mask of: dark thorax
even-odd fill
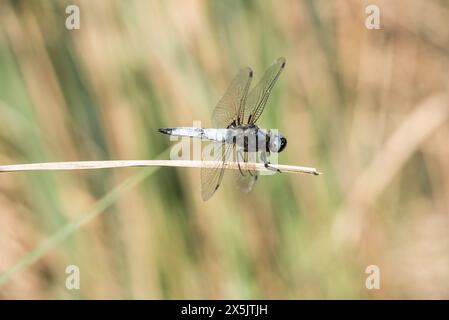
[[[257,125],[253,124],[247,125],[237,125],[229,127],[229,136],[228,141],[232,140],[232,143],[236,144],[236,146],[246,152],[255,152],[262,151],[267,149],[268,138],[266,130],[260,129]]]

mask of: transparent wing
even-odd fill
[[[246,100],[246,104],[244,114],[248,116],[245,123],[254,124],[258,119],[262,113],[269,97],[272,89],[275,83],[282,71],[285,66],[286,60],[282,57],[274,61],[272,65],[268,68],[263,76],[256,86],[250,91]]]
[[[216,128],[226,128],[235,121],[236,124],[242,123],[245,109],[245,104],[248,91],[252,78],[252,70],[248,67],[241,70],[238,75],[234,78],[223,97],[220,99],[213,112],[212,118],[213,126]]]
[[[219,187],[223,177],[225,168],[225,164],[229,159],[232,154],[233,144],[226,144],[222,142],[212,142],[207,146],[207,150],[209,153],[207,159],[203,156],[203,160],[207,160],[215,161],[217,164],[212,168],[201,168],[201,187],[202,197],[203,201],[207,201],[215,192]],[[213,155],[210,157],[210,151],[213,151]]]
[[[258,176],[258,171],[250,170],[246,168],[246,163],[251,162],[256,162],[256,153],[250,153],[246,152],[241,149],[237,149],[236,154],[236,159],[239,164],[239,170],[234,170],[235,172],[234,174],[237,186],[242,191],[246,193],[250,192],[253,188],[257,180]]]

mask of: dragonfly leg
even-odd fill
[[[264,151],[261,151],[261,159],[263,162],[266,169],[280,173],[281,173],[281,170],[270,165],[270,163],[267,159],[266,154],[268,152]]]
[[[244,160],[244,158],[242,150],[237,150],[237,155],[236,153],[237,158],[236,161],[237,159],[238,168],[242,176],[246,176],[245,175],[240,165],[239,156],[241,160],[242,159],[243,162]]]

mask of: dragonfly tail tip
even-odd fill
[[[172,129],[168,128],[161,128],[157,130],[161,133],[167,134],[171,134]]]

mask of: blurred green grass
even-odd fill
[[[380,1],[382,30],[367,30],[364,26],[366,1],[175,1],[75,1],[81,10],[81,30],[65,30],[65,8],[69,1],[1,1],[0,22],[0,163],[121,159],[152,159],[171,146],[169,139],[156,133],[159,127],[190,125],[196,119],[208,126],[212,109],[239,68],[248,65],[254,68],[256,80],[274,59],[284,55],[288,61],[259,124],[269,128],[278,128],[288,137],[288,147],[280,156],[280,163],[314,166],[326,174],[316,177],[285,175],[262,177],[251,194],[242,197],[227,180],[209,202],[201,202],[198,170],[161,168],[129,192],[119,192],[102,212],[82,228],[72,229],[68,239],[55,241],[42,257],[14,275],[0,287],[0,298],[288,298],[387,298],[448,297],[449,281],[448,223],[449,175],[447,168],[447,121],[405,161],[385,189],[368,204],[362,201],[371,198],[358,189],[357,199],[351,197],[357,184],[394,132],[425,99],[447,91],[448,7],[440,1]],[[3,275],[48,238],[94,211],[107,193],[139,173],[137,169],[94,171],[2,174],[0,178],[0,271]],[[81,271],[81,291],[68,291],[65,287],[65,265],[77,264]],[[372,263],[381,266],[381,291],[365,289],[365,268]],[[381,171],[364,182],[367,192],[383,178]]]

